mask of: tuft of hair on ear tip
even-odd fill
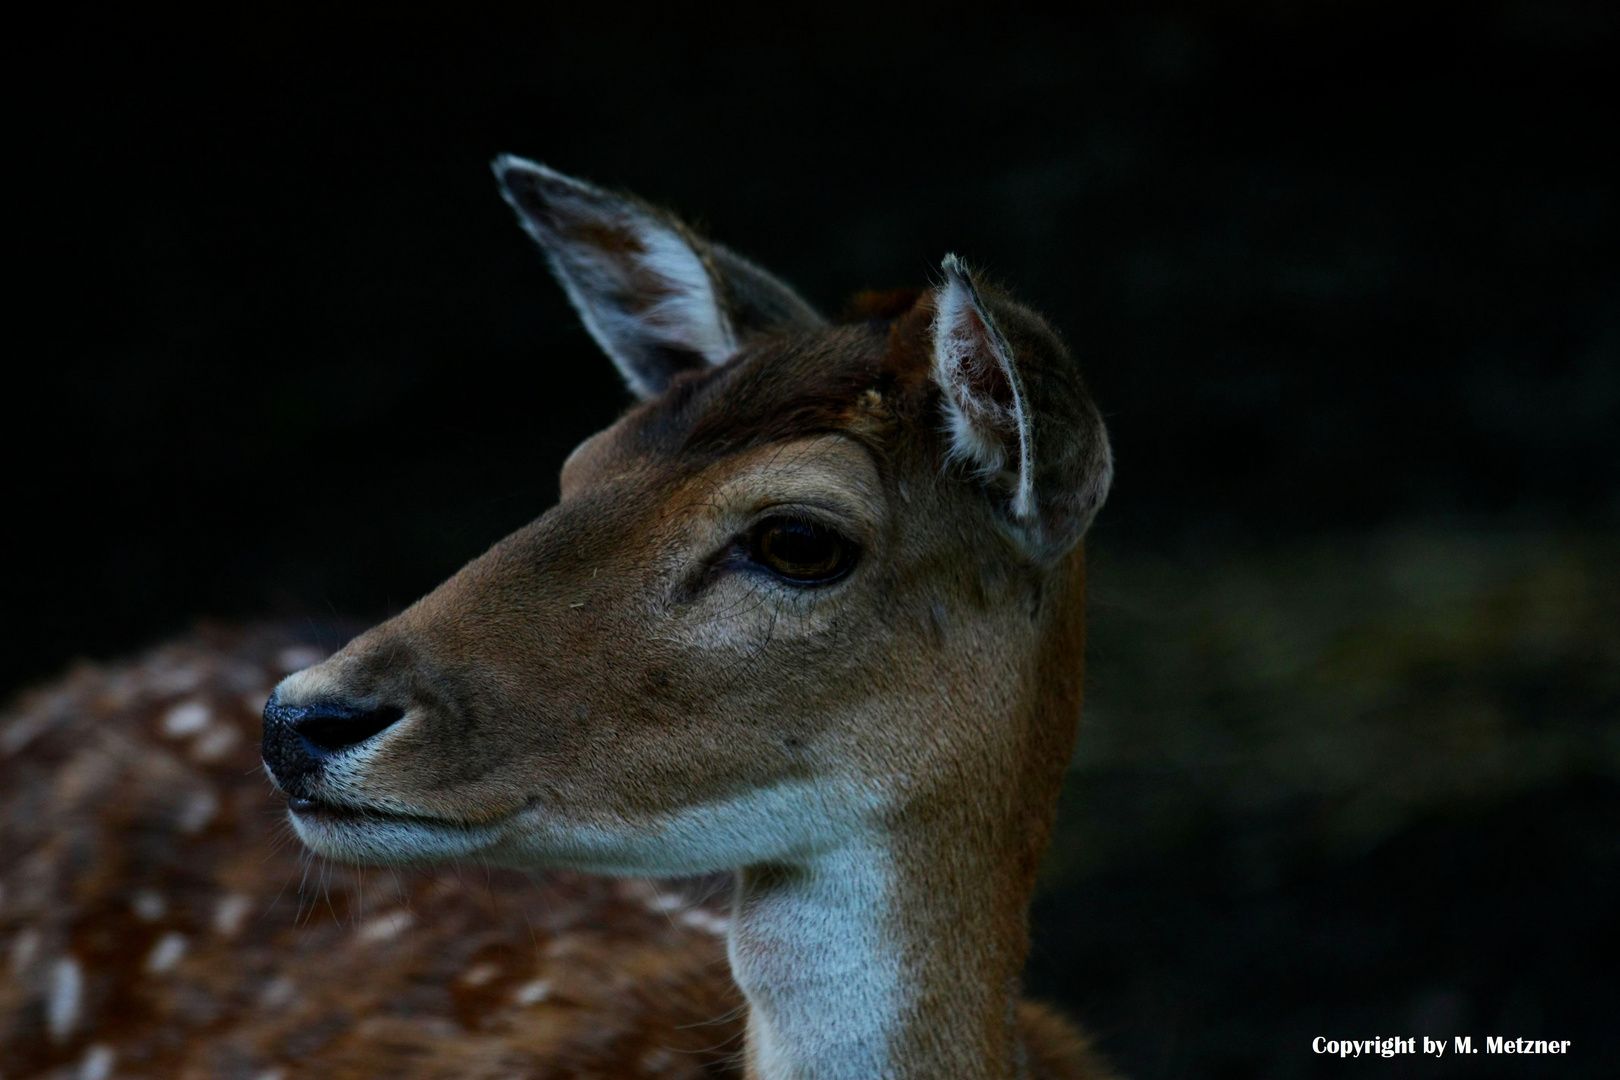
[[[491,168],[503,198],[521,212],[536,199],[548,201],[561,195],[590,196],[594,190],[582,181],[552,169],[541,163],[512,154],[500,154],[491,161]]]
[[[491,170],[504,189],[516,175],[523,174],[546,176],[553,172],[541,163],[512,154],[503,153],[496,156],[490,163]]]
[[[961,258],[953,253],[947,253],[942,260],[941,268],[946,274],[946,286],[957,286],[965,292],[973,310],[990,325],[992,331],[999,339],[999,331],[995,330],[988,317],[988,310],[974,278],[973,272]]]

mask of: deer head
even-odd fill
[[[559,502],[406,610],[278,687],[265,711],[263,758],[306,845],[343,861],[401,863],[476,855],[499,864],[669,876],[736,867],[742,874],[732,964],[753,1008],[749,1056],[763,1074],[890,1074],[937,1042],[933,1062],[1013,1063],[1007,999],[1024,950],[1024,911],[1079,715],[1081,538],[1107,492],[1112,467],[1103,426],[1062,343],[1043,320],[947,256],[935,288],[832,326],[781,281],[652,207],[508,156],[494,165],[502,191],[639,403],[564,462]],[[971,926],[977,942],[953,959],[929,945],[946,925]],[[922,1034],[940,1008],[965,1014],[966,1042]]]

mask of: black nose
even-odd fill
[[[371,739],[402,718],[403,710],[396,707],[362,708],[342,703],[327,701],[295,706],[282,703],[273,693],[265,707],[261,750],[265,762],[280,785],[291,794],[302,794],[306,777],[326,758]]]

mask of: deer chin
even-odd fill
[[[335,804],[304,798],[289,799],[288,817],[299,839],[318,854],[344,862],[366,865],[439,862],[485,851],[499,844],[506,833],[504,820],[469,823],[395,812],[377,808]]]

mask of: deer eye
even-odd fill
[[[856,546],[832,529],[812,522],[791,518],[775,517],[760,522],[749,537],[749,559],[777,576],[797,584],[824,584],[844,576],[853,565],[857,552]]]

